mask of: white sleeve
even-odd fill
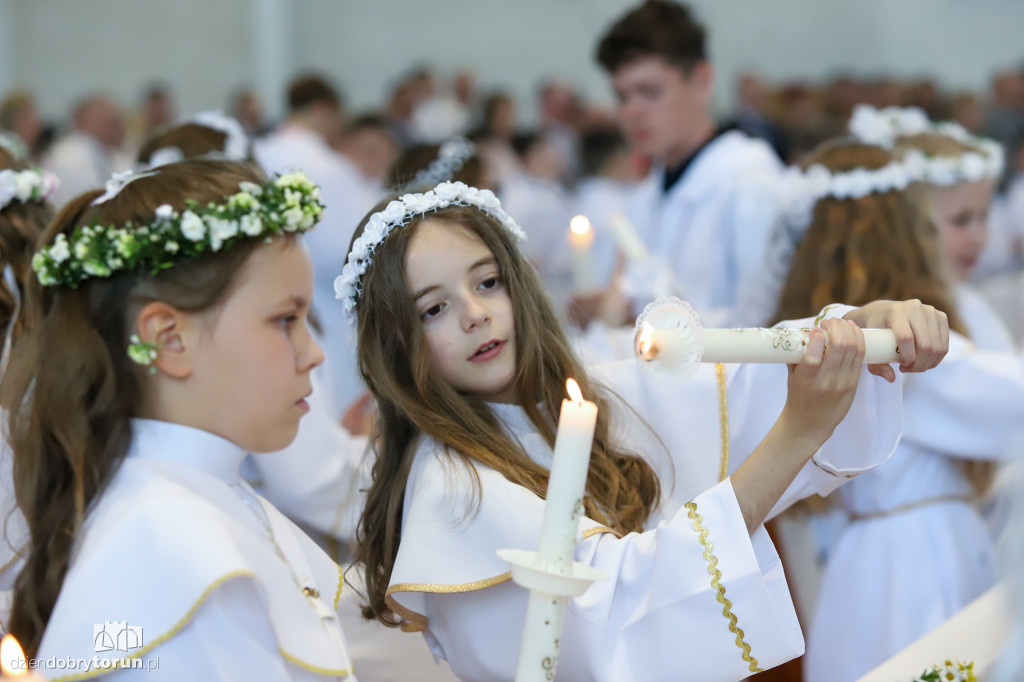
[[[851,478],[874,468],[885,462],[896,449],[903,429],[903,392],[899,381],[891,384],[879,377],[870,374],[865,366],[862,372],[856,395],[848,413],[829,439],[803,468],[774,507],[768,518],[774,517],[797,501],[812,494],[827,495]],[[735,472],[760,443],[779,417],[787,399],[788,368],[782,364],[744,364],[736,367],[736,373],[728,387],[730,430],[730,474]],[[824,319],[843,316],[853,308],[846,306],[828,306],[818,317],[784,322],[781,326],[796,328],[812,327]]]
[[[594,583],[585,594],[570,601],[557,669],[559,680],[645,681],[696,679],[709,682],[740,680],[759,668],[767,669],[803,653],[803,641],[779,558],[763,527],[749,536],[729,480],[708,490],[656,529],[618,539],[609,533],[591,536],[577,546],[576,559],[604,571],[610,579]],[[458,677],[477,681],[513,679],[529,592],[510,582],[461,594],[426,594],[427,639],[433,650],[447,659]]]
[[[1015,354],[979,351],[964,338],[952,332],[949,352],[937,368],[924,373],[904,376],[905,410],[904,439],[931,450],[968,459],[995,459],[1010,455],[1008,451],[1017,439],[1024,438],[1024,367]]]
[[[151,680],[153,671],[162,679],[194,680],[198,682],[229,680],[259,680],[268,682],[324,679],[287,662],[279,652],[274,632],[267,617],[265,604],[253,580],[230,580],[213,591],[198,608],[192,618],[178,633],[143,656],[141,669],[120,670],[102,678],[118,682]]]

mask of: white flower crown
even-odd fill
[[[391,202],[381,211],[374,213],[368,218],[361,234],[353,243],[342,272],[335,280],[334,287],[337,299],[343,302],[345,312],[353,323],[356,319],[355,309],[362,291],[361,279],[372,262],[375,250],[396,227],[403,226],[418,216],[452,206],[470,206],[478,209],[497,220],[521,243],[527,236],[520,227],[501,207],[499,200],[490,190],[471,187],[461,182],[442,182],[426,193],[408,193]]]
[[[417,172],[412,181],[412,186],[433,185],[450,180],[476,152],[476,145],[460,135],[447,140],[441,144],[436,158],[424,169]]]
[[[323,212],[319,190],[303,173],[291,173],[260,184],[241,182],[238,193],[225,197],[224,203],[200,205],[192,200],[185,200],[186,208],[180,215],[167,203],[156,208],[153,223],[136,227],[129,223],[121,227],[97,225],[76,227],[70,236],[62,232],[57,234],[52,244],[33,255],[32,266],[41,285],[77,288],[80,283],[92,278],[106,278],[118,272],[145,270],[154,274],[182,260],[194,259],[208,252],[216,252],[249,238],[270,238],[275,235],[309,230],[317,223]]]
[[[59,185],[57,177],[46,171],[39,169],[28,169],[19,171],[8,169],[0,170],[0,211],[15,202],[46,201]]]
[[[804,170],[797,167],[790,167],[785,170],[779,185],[779,194],[782,211],[791,226],[801,232],[810,222],[814,206],[821,200],[828,197],[840,199],[859,199],[872,194],[881,194],[902,190],[921,179],[922,170],[919,159],[895,160],[878,169],[858,168],[850,171],[833,173],[825,165],[815,164]]]
[[[929,133],[944,136],[977,149],[953,156],[929,156],[918,150],[909,150],[904,159],[917,175],[917,179],[930,185],[946,186],[997,178],[1002,174],[1005,164],[1003,147],[993,140],[972,135],[959,124],[951,122],[933,123],[921,109],[914,107],[877,109],[867,105],[857,105],[848,125],[849,132],[861,142],[886,148],[892,148],[899,138]]]
[[[223,151],[207,153],[203,158],[213,158],[236,161],[244,161],[250,157],[250,140],[241,124],[234,118],[217,111],[208,111],[197,114],[178,125],[193,123],[217,131],[224,133],[226,137]],[[154,150],[149,158],[148,167],[153,168],[184,160],[184,154],[178,147],[169,146]]]

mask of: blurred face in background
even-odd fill
[[[81,131],[93,137],[109,148],[118,148],[122,145],[124,137],[124,123],[122,115],[116,104],[104,97],[98,97],[83,105],[76,118],[76,127]]]
[[[686,74],[682,68],[670,64],[659,57],[652,56],[639,58],[618,68],[611,78],[618,102],[619,121],[623,132],[636,152],[663,160],[670,165],[682,162],[714,129],[709,112],[712,89],[712,70],[708,62],[700,62]]]
[[[969,279],[987,239],[989,209],[993,193],[993,185],[989,180],[960,184],[948,187],[930,187],[929,200],[932,216],[937,228],[944,262],[948,270],[958,282]]]

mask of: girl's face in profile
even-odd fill
[[[987,239],[987,220],[993,192],[992,182],[987,181],[960,184],[948,187],[931,187],[929,193],[931,212],[938,231],[943,260],[950,273],[959,281],[968,280]]]
[[[498,402],[513,402],[516,354],[514,317],[511,299],[505,287],[494,255],[480,238],[465,228],[438,220],[421,221],[406,253],[405,276],[408,289],[415,300],[415,305],[436,371],[459,392]]]
[[[292,442],[297,432],[300,418],[310,410],[305,400],[311,393],[310,371],[324,360],[323,353],[312,337],[307,323],[313,287],[312,263],[304,241],[277,239],[256,249],[241,268],[231,293],[223,306],[203,313],[208,331],[199,337],[192,380],[196,389],[192,394],[201,414],[210,415],[210,424],[193,424],[222,436],[253,452],[278,451]]]

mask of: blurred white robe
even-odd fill
[[[964,463],[971,460],[997,460],[1008,455],[1008,449],[1024,431],[1024,371],[1013,355],[976,350],[972,343],[953,333],[948,354],[937,368],[921,374],[903,375],[905,421],[903,438],[892,460],[839,490],[839,499],[853,520],[837,541],[825,571],[804,665],[807,682],[852,682],[949,618],[995,583],[996,575],[992,538],[972,500],[975,493],[964,471]]]
[[[768,143],[734,130],[720,135],[699,152],[683,175],[666,194],[662,189],[664,167],[656,165],[627,215],[650,252],[665,260],[675,279],[675,294],[690,302],[702,316],[705,326],[747,326],[757,321],[736,319],[734,310],[741,293],[751,286],[762,265],[769,235],[779,213],[778,180],[782,166]]]

